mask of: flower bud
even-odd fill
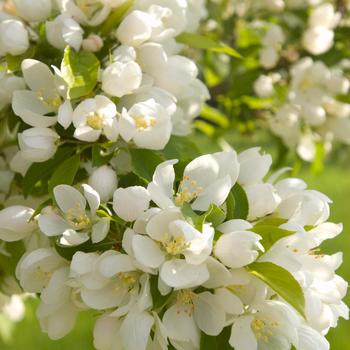
[[[25,52],[29,47],[29,38],[28,33],[24,25],[21,21],[10,19],[0,22],[0,56],[7,54],[15,55],[19,55]]]
[[[123,45],[137,46],[150,39],[152,32],[152,23],[153,19],[150,15],[144,12],[136,10],[127,15],[121,23],[116,33],[117,38]]]
[[[238,179],[238,182],[243,185],[249,185],[259,183],[265,176],[268,172],[272,163],[272,159],[270,155],[261,155],[259,152],[261,148],[255,147],[256,148],[251,148],[239,154],[238,159],[240,166],[240,171]]]
[[[83,37],[83,30],[77,22],[73,19],[67,15],[60,15],[52,21],[46,23],[46,34],[48,42],[53,46],[59,49],[64,49],[68,44],[76,50],[79,50],[82,43]]]
[[[112,198],[113,194],[117,187],[117,177],[116,173],[113,169],[106,165],[94,169],[89,178],[88,184],[97,191],[100,196],[102,202],[106,202]]]
[[[30,220],[30,219],[34,213],[34,210],[28,207],[22,206],[11,206],[0,211],[0,238],[5,241],[11,242],[15,241],[20,240],[28,236],[34,231],[36,230],[37,226],[35,222]]]
[[[29,22],[41,22],[46,20],[50,16],[52,8],[52,0],[34,0],[36,1],[28,0],[13,0],[16,10],[17,15]]]
[[[17,90],[24,90],[25,88],[25,84],[24,79],[13,75],[3,74],[0,73],[0,110],[11,103],[12,97],[13,92]]]
[[[136,62],[132,61],[127,62],[123,63],[118,61],[112,64],[105,69],[103,73],[102,80],[102,90],[107,93],[113,96],[120,97],[131,93],[140,87],[142,79],[142,72],[140,66]]]
[[[35,127],[26,130],[18,135],[19,143],[20,148],[22,157],[27,160],[34,162],[43,162],[49,159],[56,153],[57,147],[57,142],[59,139],[59,135],[54,131],[48,128]]]
[[[103,46],[103,41],[101,37],[95,34],[91,34],[87,37],[89,38],[84,39],[82,45],[84,50],[92,52],[98,52]]]

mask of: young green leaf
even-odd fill
[[[217,42],[217,41],[211,38],[197,34],[185,32],[176,37],[176,41],[183,44],[187,45],[192,48],[212,51],[220,53],[223,53],[235,58],[242,58],[242,56],[235,50],[229,46],[221,42]]]
[[[268,285],[272,289],[281,297],[292,306],[305,318],[305,299],[303,291],[300,285],[290,272],[279,266],[273,263],[269,262],[257,262],[252,264],[247,267],[247,271],[253,275],[257,277]]]
[[[226,215],[224,211],[220,208],[214,204],[211,204],[211,205],[207,211],[207,212],[198,217],[196,224],[197,229],[202,232],[202,228],[205,223],[210,223],[215,227],[219,225],[223,222],[225,221]]]
[[[143,180],[146,184],[153,180],[152,179],[155,169],[160,163],[164,161],[164,160],[159,154],[155,152],[150,150],[140,149],[131,149],[130,152],[132,160],[133,173]]]
[[[57,253],[65,259],[70,261],[75,253],[79,251],[87,253],[90,252],[103,252],[109,250],[113,247],[114,243],[114,242],[106,239],[106,240],[93,244],[90,240],[79,245],[75,246],[67,246],[60,244],[56,239],[54,243]]]
[[[79,169],[80,165],[80,157],[79,155],[75,155],[67,159],[56,169],[51,178],[49,182],[49,192],[51,195],[53,190],[57,185],[62,184],[72,185],[74,181],[74,179]]]
[[[233,213],[232,212],[228,213],[228,217],[232,217],[235,219],[243,219],[243,220],[247,219],[247,218],[249,211],[249,205],[247,196],[245,191],[237,182],[231,191],[232,196],[233,195],[234,201],[234,205],[232,205],[232,197],[230,199],[231,203],[230,204],[230,208],[227,208],[231,210],[233,206]]]
[[[65,147],[60,147],[53,158],[45,162],[41,163],[34,163],[28,170],[23,179],[22,184],[23,192],[25,196],[27,196],[32,193],[34,189],[36,184],[40,181],[44,182],[48,182],[49,179],[57,167],[57,165],[62,163],[68,157],[73,153],[74,149],[73,147],[63,146]]]
[[[249,230],[259,234],[262,238],[261,243],[264,247],[266,251],[270,249],[273,244],[282,238],[287,237],[295,233],[296,232],[280,228],[276,226],[270,225],[256,225],[251,229]]]
[[[170,293],[164,296],[159,292],[158,285],[158,276],[154,275],[151,275],[150,280],[150,290],[152,298],[153,304],[153,309],[160,309],[164,307],[164,306],[167,302],[172,294],[173,293]]]
[[[94,89],[98,80],[98,76],[100,63],[96,56],[93,53],[84,51],[76,52],[71,47],[67,46],[64,53],[64,57],[61,66],[62,75],[68,86],[68,95],[70,99],[74,99],[86,96],[91,93]]]

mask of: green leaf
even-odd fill
[[[272,226],[277,226],[277,227],[281,225],[286,223],[288,220],[281,218],[277,218],[270,217],[263,219],[256,224],[255,226],[267,226],[265,225]]]
[[[235,50],[229,46],[221,42],[218,42],[213,39],[206,36],[202,36],[198,34],[185,32],[176,37],[176,41],[183,44],[187,45],[192,48],[198,49],[202,49],[226,54],[232,57],[237,58],[242,58],[242,56]]]
[[[113,152],[106,154],[105,155],[104,150],[100,145],[96,144],[92,146],[92,163],[93,167],[99,167],[104,165],[108,163],[113,158],[114,154]]]
[[[186,221],[190,223],[193,226],[198,228],[198,224],[200,220],[201,216],[197,215],[194,211],[189,203],[184,203],[181,208],[181,212],[184,217],[185,217]]]
[[[221,112],[217,109],[214,108],[207,105],[205,105],[202,110],[201,113],[201,118],[202,118],[210,122],[217,124],[219,127],[224,128],[228,128],[230,124],[228,119],[226,115]]]
[[[249,205],[247,196],[245,191],[237,182],[231,191],[234,199],[233,214],[228,212],[228,216],[232,217],[232,215],[234,219],[247,219],[249,211]],[[229,200],[232,200],[232,196],[231,199]]]
[[[169,159],[178,159],[182,161],[188,161],[193,159],[199,156],[200,152],[196,145],[190,140],[188,138],[176,136],[173,135],[166,146],[163,151],[166,158]]]
[[[296,232],[280,228],[276,226],[270,225],[260,225],[258,224],[251,229],[249,230],[259,234],[262,238],[261,243],[264,247],[266,251],[270,249],[273,244],[282,238],[287,237],[295,233]]]
[[[102,25],[95,29],[94,28],[94,32],[99,32],[101,35],[106,36],[110,35],[119,25],[121,22],[124,16],[133,4],[134,0],[128,0],[120,6],[119,6],[114,10],[110,13],[109,17],[104,21]]]
[[[270,262],[257,262],[252,264],[247,267],[247,271],[253,275],[257,277],[265,283],[272,289],[281,297],[292,306],[305,318],[305,299],[302,288],[290,272],[279,266]]]
[[[100,63],[96,56],[93,53],[84,51],[76,52],[71,48],[67,46],[64,52],[64,57],[61,66],[62,75],[68,86],[68,95],[70,99],[74,99],[86,96],[91,93],[94,89],[98,80],[98,76]]]
[[[54,188],[58,185],[63,184],[72,185],[74,181],[74,179],[79,169],[80,165],[80,155],[75,155],[67,159],[61,164],[59,166],[54,172],[49,182],[49,193],[52,194]]]
[[[6,61],[8,70],[12,72],[17,72],[21,70],[21,65],[23,60],[26,59],[34,57],[35,53],[35,47],[33,46],[31,46],[27,51],[20,55],[12,56],[14,55],[7,54],[6,57]]]
[[[55,170],[58,164],[60,164],[68,157],[74,152],[74,148],[66,146],[68,147],[60,147],[53,158],[45,162],[41,163],[34,163],[28,170],[23,179],[22,186],[23,192],[25,196],[32,194],[36,185],[40,181],[47,183],[52,174]]]
[[[73,255],[77,252],[79,251],[87,253],[90,252],[103,252],[111,249],[115,243],[114,241],[108,240],[107,239],[97,243],[93,244],[90,240],[79,245],[75,246],[67,246],[61,245],[56,239],[54,244],[56,250],[59,255],[68,260],[72,260]]]
[[[208,335],[203,332],[201,332],[200,349],[201,350],[221,350],[218,348],[217,337],[211,336]]]
[[[225,203],[226,203],[226,220],[228,221],[234,219],[234,213],[235,203],[235,199],[233,195],[232,191],[231,191],[228,196]]]
[[[146,183],[149,183],[152,179],[155,169],[158,165],[164,161],[160,154],[155,152],[156,151],[141,149],[131,149],[130,152],[132,160],[132,166],[134,175],[135,174],[140,178]]]
[[[199,231],[202,231],[202,228],[205,223],[212,223],[213,227],[215,227],[219,225],[225,221],[226,215],[224,211],[220,208],[214,204],[211,204],[211,205],[207,211],[207,212],[197,218],[196,227]]]
[[[153,308],[154,310],[161,309],[165,306],[169,299],[172,294],[173,293],[170,293],[164,296],[159,292],[158,285],[158,276],[156,275],[151,275],[150,278],[150,290],[153,302]]]
[[[2,247],[2,249],[6,251],[9,255],[5,255],[1,253],[0,254],[0,270],[6,273],[6,274],[13,275],[15,274],[16,267],[18,262],[24,253],[25,251],[25,247],[23,241],[19,241],[15,242],[6,242]]]
[[[230,346],[229,341],[230,336],[231,332],[231,328],[230,326],[225,328],[224,329],[220,334],[220,335],[214,337],[208,335],[203,332],[201,332],[200,350],[230,350],[234,349]]]
[[[46,207],[51,205],[53,200],[49,199],[45,201],[38,206],[35,210],[33,214],[30,219],[30,221],[34,219],[35,217],[41,213],[42,209],[44,209]]]

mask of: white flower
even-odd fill
[[[312,27],[307,30],[304,34],[302,40],[303,47],[308,51],[314,55],[318,55],[322,54],[326,52],[333,46],[334,32],[322,26]]]
[[[112,198],[113,194],[117,187],[118,182],[117,179],[116,171],[110,167],[106,165],[93,169],[92,173],[91,173],[89,178],[88,183],[94,190],[98,192],[99,195],[102,202],[106,202]]]
[[[341,18],[341,14],[339,12],[335,12],[334,6],[332,4],[328,3],[324,3],[317,7],[313,10],[310,17],[309,18],[309,25],[312,27],[322,26],[331,29],[335,28],[338,24]]]
[[[30,220],[34,213],[33,209],[23,206],[11,206],[0,211],[0,239],[10,242],[20,240],[31,235],[37,228],[37,224],[34,220],[30,222]]]
[[[91,142],[97,141],[100,137],[102,135],[106,136],[108,140],[113,141],[117,140],[119,132],[118,121],[116,117],[117,113],[115,104],[109,99],[102,95],[97,95],[96,97],[84,100],[75,109],[72,115],[73,124],[75,128],[74,137],[82,141]]]
[[[337,26],[339,22],[341,17],[340,13],[335,13],[333,5],[325,3],[319,6],[312,12],[309,21],[309,29],[304,33],[302,41],[304,48],[314,55],[319,55],[324,53],[328,51],[333,45],[334,34],[333,29]]]
[[[131,61],[117,61],[108,66],[103,72],[102,77],[102,90],[108,94],[112,96],[121,97],[125,95],[133,93],[136,90],[141,86],[142,76],[142,72],[140,67],[135,61],[129,60]]]
[[[301,325],[298,329],[298,344],[297,349],[304,350],[311,350],[315,349],[322,350],[328,350],[330,349],[330,345],[325,337],[321,335],[321,334],[313,329],[313,328],[306,325]]]
[[[16,90],[13,95],[12,106],[14,113],[20,117],[26,124],[36,127],[48,127],[54,125],[57,120],[57,116],[46,116],[49,114],[56,113],[62,102],[61,96],[64,96],[64,88],[65,88],[55,75],[50,71],[49,67],[39,61],[31,59],[24,59],[21,66],[24,79],[30,90]]]
[[[296,191],[284,197],[277,209],[281,217],[287,219],[292,222],[295,222],[303,226],[308,225],[317,225],[326,221],[329,217],[330,213],[329,204],[331,201],[328,197],[318,191],[308,190],[303,190],[301,191]],[[286,191],[284,187],[289,186],[289,183],[284,181],[276,184],[276,188],[278,192],[282,191]]]
[[[253,227],[249,222],[242,220],[231,220],[220,225],[217,229],[223,233],[215,244],[214,251],[214,255],[226,266],[230,268],[239,268],[248,265],[256,260],[259,255],[259,251],[264,251],[263,247],[259,241],[263,238],[260,236],[248,230]]]
[[[235,150],[228,152],[222,152],[201,156],[193,160],[185,167],[183,178],[174,197],[173,193],[173,189],[175,178],[174,165],[178,161],[174,160],[164,162],[157,166],[152,181],[147,187],[153,201],[161,208],[173,207],[174,205],[181,206],[186,203],[190,203],[194,210],[206,211],[212,203],[218,205],[223,204],[236,181],[239,173],[239,165]]]
[[[135,258],[141,264],[150,268],[159,268],[159,275],[161,279],[166,285],[176,288],[190,288],[202,284],[210,277],[205,263],[212,250],[212,242],[214,234],[214,229],[208,225],[203,225],[203,232],[198,231],[183,219],[181,213],[176,209],[169,209],[160,212],[151,217],[146,227],[146,235],[135,235],[132,239],[132,247]],[[185,259],[180,259],[183,255]]]
[[[81,297],[84,303],[91,308],[98,310],[108,309],[114,307],[123,306],[127,307],[128,303],[133,301],[139,289],[139,280],[141,273],[137,271],[135,266],[129,256],[125,254],[121,254],[115,251],[106,251],[101,255],[94,253],[88,253],[78,252],[74,254],[71,264],[71,269],[70,276],[72,279],[72,286],[79,286]]]
[[[22,321],[25,315],[25,307],[22,296],[18,295],[11,295],[11,298],[6,295],[0,295],[0,297],[5,299],[6,304],[2,306],[1,307],[1,312],[8,318],[13,322],[17,322]]]
[[[113,208],[116,214],[121,218],[126,221],[134,221],[142,215],[149,207],[150,200],[150,196],[148,192],[144,187],[138,186],[132,186],[134,187],[123,188],[119,188],[114,192],[113,201]]]
[[[261,75],[254,83],[254,90],[256,94],[260,97],[268,97],[272,95],[274,93],[273,80],[270,76],[265,75]]]
[[[172,125],[170,116],[165,108],[153,99],[152,99],[137,103],[128,110],[123,109],[120,119],[120,133],[123,139],[128,142],[132,139],[136,145],[141,148],[152,149],[157,150],[164,149],[170,138],[172,129]]]
[[[11,74],[7,74],[3,72],[1,73],[0,71],[0,110],[11,103],[13,92],[17,90],[21,90],[25,89],[25,84],[24,79]]]
[[[111,9],[107,4],[103,4],[102,1],[96,0],[57,0],[58,5],[62,13],[66,13],[72,17],[81,24],[91,26],[96,26],[100,24],[107,18],[110,13]]]
[[[162,42],[174,37],[184,31],[187,25],[187,19],[188,1],[176,0],[137,0],[135,6],[138,9],[144,11],[152,17],[152,33],[151,37],[152,41]]]
[[[31,293],[41,293],[43,289],[47,286],[54,271],[66,265],[66,261],[58,255],[54,249],[50,248],[39,248],[22,256],[16,268],[16,276],[24,290]]]
[[[124,45],[137,46],[150,39],[152,32],[152,24],[153,20],[151,16],[147,13],[140,11],[136,10],[133,11],[125,17],[119,26],[116,32],[116,36],[119,41]]]
[[[238,161],[240,165],[240,169],[238,178],[238,182],[243,185],[250,185],[255,184],[261,182],[268,172],[270,168],[272,163],[272,159],[271,155],[267,154],[260,155],[260,147],[256,147],[245,150],[238,155]]]
[[[3,56],[7,54],[15,55],[19,55],[24,53],[29,47],[29,38],[28,33],[25,27],[22,22],[17,20],[12,19],[8,19],[0,22],[0,56]]]
[[[99,218],[96,213],[100,205],[100,198],[97,192],[88,185],[83,185],[84,195],[74,188],[67,185],[58,185],[53,190],[56,203],[60,209],[58,210],[52,207],[48,207],[44,208],[38,219],[39,226],[42,232],[48,236],[61,236],[60,243],[65,245],[73,246],[81,244],[89,240],[91,233],[91,239],[93,243],[101,242],[108,234],[110,223],[108,218]],[[88,203],[89,209],[86,208]]]
[[[41,301],[37,310],[37,316],[39,320],[42,331],[48,334],[51,340],[57,340],[64,337],[73,329],[78,315],[79,309],[73,302],[72,288],[69,287],[67,283],[69,276],[69,267],[63,267],[54,271],[48,283],[40,295]]]
[[[69,45],[78,51],[82,43],[83,37],[83,30],[77,22],[73,19],[67,15],[63,14],[58,16],[52,21],[46,22],[46,36],[49,43],[53,46],[59,49],[64,49],[68,45]]]
[[[249,209],[248,220],[254,220],[263,217],[270,214],[274,212],[278,206],[280,204],[281,200],[274,186],[269,183],[260,183],[256,184],[250,185],[244,187],[248,200],[249,205]]]
[[[270,69],[276,66],[277,62],[278,64],[279,57],[278,53],[274,47],[266,47],[262,49],[260,53],[260,62],[263,67],[267,69]]]
[[[26,0],[13,0],[16,10],[16,14],[24,19],[29,22],[42,22],[46,20],[50,16],[52,8],[52,0],[40,0],[36,1]]]
[[[95,34],[90,34],[87,38],[83,40],[82,45],[83,49],[87,51],[93,52],[97,52],[102,49],[103,45],[104,45],[103,40],[101,37]]]
[[[21,155],[25,159],[32,162],[43,162],[48,160],[52,158],[56,152],[58,146],[58,142],[60,138],[58,134],[54,131],[48,128],[40,127],[33,128],[27,129],[18,135],[18,139]]]
[[[174,305],[167,309],[163,317],[163,324],[167,334],[172,344],[176,347],[182,342],[189,343],[189,349],[197,349],[199,346],[200,330],[211,336],[215,336],[219,335],[225,326],[225,320],[226,314],[225,309],[220,301],[220,296],[212,294],[209,292],[204,292],[197,294],[190,290],[181,290],[177,292],[177,300]]]
[[[277,301],[267,301],[253,308],[257,312],[241,316],[234,321],[232,328],[231,336],[229,342],[231,346],[238,350],[246,350],[248,349],[255,350],[267,348],[273,348],[281,350],[289,350],[293,344],[297,347],[297,328],[299,324],[299,320],[294,310],[284,303]]]

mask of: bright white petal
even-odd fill
[[[133,237],[132,246],[135,257],[140,264],[153,268],[157,268],[164,262],[165,258],[165,253],[161,249],[157,243],[150,238],[146,236],[137,235]]]
[[[184,260],[177,259],[173,259],[165,262],[162,266],[160,270],[160,276],[165,283],[170,287],[182,289],[183,288],[191,288],[200,285],[209,279],[209,273],[206,264],[196,265],[190,265]]]

